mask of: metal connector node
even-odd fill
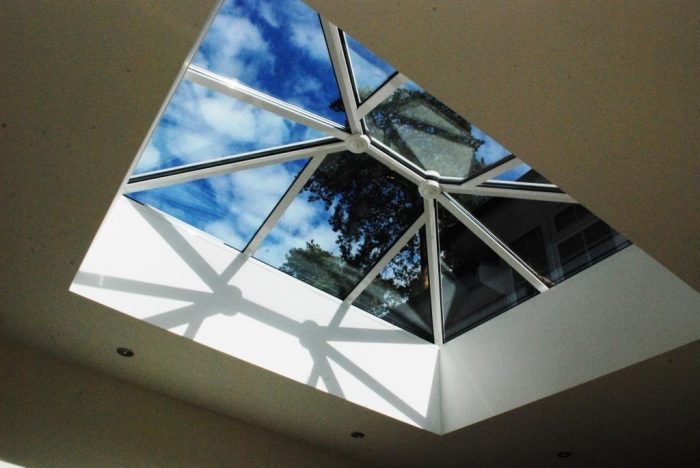
[[[346,139],[347,149],[351,152],[356,154],[360,154],[366,152],[370,145],[370,139],[366,135],[360,134],[352,134]]]

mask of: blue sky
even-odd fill
[[[361,44],[348,35],[346,35],[346,39],[353,73],[361,99],[366,98],[390,77],[396,70],[388,64],[372,53]]]
[[[299,0],[270,2],[226,1],[195,56],[194,63],[217,73],[240,80],[250,86],[339,122],[345,122],[345,114],[333,112],[328,105],[340,96],[317,15]],[[188,81],[184,79],[179,85],[134,172],[136,174],[323,137],[322,133]],[[219,238],[236,249],[242,250],[266,218],[302,168],[305,161],[296,161],[135,193],[130,196]],[[260,252],[271,265],[280,266],[291,248],[304,246],[307,239],[313,239],[326,250],[337,253],[336,236],[328,222],[329,213],[321,202],[309,202],[303,193],[292,203]]]
[[[503,173],[494,178],[497,180],[508,181],[516,181],[532,168],[528,165],[523,163],[510,170]]]
[[[344,113],[334,111],[328,106],[340,96],[318,15],[300,0],[273,0],[264,1],[242,0],[226,0],[201,45],[193,63],[225,76],[234,78],[252,87],[342,124],[347,120]]]
[[[339,92],[317,14],[299,0],[228,0],[223,5],[201,45],[193,63],[216,73],[236,79],[254,88],[342,124],[346,116],[329,108],[330,104],[339,98]],[[183,79],[178,86],[134,172],[138,174],[323,137],[322,133]],[[220,239],[240,251],[244,248],[304,166],[305,160],[268,166],[132,194],[131,197],[167,213]],[[258,258],[276,267],[283,265],[287,252],[313,240],[328,252],[338,254],[338,234],[332,230],[328,220],[334,208],[327,209],[321,201],[311,201],[303,191],[292,203],[256,254]],[[348,36],[351,59],[358,87],[374,90],[396,71]],[[486,141],[477,154],[489,164],[511,153],[473,126],[473,135]],[[391,265],[380,275],[388,279],[393,276]],[[421,89],[414,83],[407,83],[408,89]]]
[[[233,173],[155,189],[132,193],[130,197],[156,208],[222,240],[238,250],[242,250],[247,244],[305,165],[307,160],[297,160]],[[297,222],[306,222],[300,218]]]
[[[220,94],[183,79],[178,87],[148,145],[134,170],[135,174],[192,163],[205,161],[225,156],[318,138],[325,135],[318,131],[282,118],[269,112],[248,104]]]

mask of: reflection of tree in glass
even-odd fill
[[[303,248],[295,248],[288,252],[282,270],[330,293],[341,297],[349,292],[359,279],[368,271],[419,216],[422,210],[422,201],[415,186],[369,156],[345,152],[328,156],[304,188],[309,201],[321,201],[330,213],[329,223],[334,232],[338,233],[337,244],[339,252],[337,256],[324,250],[312,240]],[[414,255],[403,255],[404,261],[395,268],[399,278],[412,268],[411,259],[421,256],[416,245]]]
[[[424,229],[422,229],[399,253],[385,269],[355,301],[357,306],[427,339],[432,338],[432,331],[429,287]]]
[[[303,280],[328,293],[337,295],[353,286],[353,278],[357,276],[356,272],[348,267],[340,257],[336,256],[320,247],[315,241],[311,240],[302,248],[294,248],[287,253],[285,263],[279,268],[284,272]]]

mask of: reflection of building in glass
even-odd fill
[[[517,199],[480,197],[455,194],[455,198],[548,284],[552,285],[566,279],[628,245],[629,241],[580,205]],[[454,336],[519,303],[535,294],[530,284],[509,267],[459,222],[443,212],[441,230],[441,250],[443,270],[443,296],[447,339]],[[523,179],[537,179],[531,174]]]

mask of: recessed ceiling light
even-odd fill
[[[127,357],[132,357],[134,356],[134,352],[131,349],[123,347],[119,347],[118,349],[117,347],[117,352],[120,356]]]
[[[363,432],[355,431],[351,433],[351,437],[358,439],[361,439],[365,437],[365,435]]]
[[[561,451],[557,453],[557,457],[562,458],[567,458],[571,456],[572,454],[572,452],[568,451]]]

